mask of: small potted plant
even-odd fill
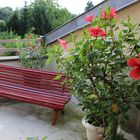
[[[47,60],[46,53],[47,53],[46,50],[46,45],[43,43],[39,45],[37,43],[37,35],[36,35],[31,32],[27,32],[29,33],[25,34],[25,38],[23,38],[27,41],[24,43],[18,43],[18,48],[19,48],[18,52],[20,63],[23,66],[28,68],[41,69],[45,66],[46,58]]]
[[[118,18],[115,8],[109,8],[107,5],[104,11],[103,9],[101,13],[98,17],[88,16],[84,19],[88,22],[91,22],[91,26],[88,30],[87,28],[76,42],[75,40],[75,45],[70,49],[67,48],[67,42],[60,39],[58,40],[60,44],[63,48],[58,47],[60,46],[55,46],[48,50],[48,62],[55,59],[58,65],[59,69],[66,74],[69,78],[69,82],[72,88],[72,92],[77,96],[80,101],[82,108],[85,112],[85,116],[83,120],[83,124],[87,127],[87,133],[88,135],[92,128],[97,132],[90,132],[96,135],[91,137],[87,136],[89,140],[99,140],[104,138],[106,140],[118,140],[117,133],[117,129],[119,124],[119,120],[120,116],[127,116],[127,111],[131,108],[131,104],[134,103],[139,95],[137,89],[138,89],[139,81],[136,82],[129,77],[129,69],[127,66],[127,59],[131,56],[136,55],[139,51],[139,39],[135,38],[137,27],[130,22],[130,17],[125,21],[120,21],[124,29],[120,30],[116,23]],[[69,53],[64,53],[63,49],[64,49]],[[128,66],[132,66],[130,62]]]

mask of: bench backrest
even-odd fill
[[[15,66],[11,66],[0,64],[0,82],[6,83],[14,85],[22,85],[31,87],[44,89],[49,90],[55,91],[59,93],[68,92],[69,92],[69,87],[64,84],[64,82],[65,78],[66,78],[64,74],[61,75],[63,76],[59,79],[57,80],[53,79],[60,73],[46,71],[40,70],[36,70],[28,68],[19,67]]]

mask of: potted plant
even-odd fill
[[[132,56],[136,55],[139,51],[139,39],[135,38],[137,26],[132,24],[129,16],[126,21],[121,21],[121,24],[124,28],[120,30],[116,23],[118,18],[115,8],[109,8],[107,5],[104,11],[103,9],[101,13],[98,17],[87,16],[85,20],[91,23],[91,27],[83,32],[79,39],[74,40],[75,44],[73,48],[68,49],[67,42],[61,39],[58,40],[60,44],[63,48],[61,48],[57,45],[48,50],[48,63],[55,59],[58,65],[58,68],[68,76],[69,78],[68,82],[70,83],[72,88],[72,92],[77,96],[80,101],[82,108],[85,112],[85,117],[83,121],[84,126],[89,126],[87,127],[92,128],[98,133],[92,132],[93,135],[94,133],[96,137],[88,138],[88,140],[96,140],[100,139],[111,140],[118,140],[117,131],[120,116],[127,116],[127,112],[131,107],[131,103],[134,103],[139,95],[137,90],[139,86],[139,81],[135,81],[129,78],[129,69],[127,66],[127,59]],[[63,52],[68,51],[68,54]],[[132,73],[130,76],[132,77]],[[94,125],[93,127],[90,125]]]
[[[37,39],[37,35],[33,34],[32,31],[31,31],[24,35],[26,36],[23,38],[27,41],[23,43],[18,43],[18,52],[20,63],[23,66],[28,68],[41,69],[45,66],[46,58],[47,60],[46,54],[46,50],[45,46],[46,47],[45,43],[43,43],[39,45],[38,44]]]

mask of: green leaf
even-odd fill
[[[127,33],[128,31],[128,29],[124,29],[123,31],[122,29],[123,33]]]
[[[63,75],[59,74],[52,80],[59,80],[62,76]]]
[[[46,64],[49,64],[53,62],[54,61],[54,57],[53,56],[49,56],[46,62]]]
[[[26,140],[38,140],[38,137],[28,137],[30,138],[26,138]]]
[[[121,53],[121,49],[117,48],[115,50],[114,48],[114,52],[116,55],[120,55]]]
[[[116,64],[120,64],[124,63],[122,58],[116,58],[115,63]]]
[[[76,44],[76,46],[79,46],[83,44],[83,42],[82,41],[78,41]]]
[[[104,47],[104,45],[100,44],[96,44],[98,45],[94,45],[94,48],[99,49],[103,49]]]
[[[140,93],[140,85],[138,85],[137,88],[137,92]]]
[[[98,54],[98,52],[94,51],[96,52],[93,52],[87,55],[87,59],[90,61],[92,61]]]
[[[118,25],[116,28],[115,26],[115,30],[119,30],[119,29]]]
[[[110,7],[107,5],[106,4],[105,11],[108,15],[110,12]]]
[[[94,71],[95,75],[99,76],[103,76],[103,72],[102,69],[98,68],[95,68]]]
[[[140,48],[138,48],[138,52],[140,52]]]
[[[42,138],[42,140],[46,140],[46,136]]]
[[[121,31],[118,35],[118,36],[121,40],[123,35]]]

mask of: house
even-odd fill
[[[63,38],[67,39],[71,33],[79,33],[83,28],[87,28],[89,24],[90,23],[85,22],[84,19],[87,15],[92,15],[97,16],[99,13],[101,7],[104,8],[105,8],[106,5],[109,5],[111,7],[115,7],[117,9],[117,13],[119,17],[120,18],[124,20],[125,19],[129,16],[132,17],[132,21],[135,23],[140,24],[140,15],[139,17],[140,11],[140,1],[138,0],[106,0],[97,5],[85,12],[71,20],[67,22],[61,26],[53,30],[44,36],[45,38],[45,39],[49,45],[53,45],[53,43],[57,41],[58,38]]]

